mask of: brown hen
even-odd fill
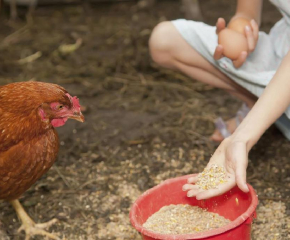
[[[7,200],[11,202],[22,222],[20,229],[25,231],[27,240],[33,235],[44,235],[54,239],[58,239],[56,236],[43,230],[45,228],[56,222],[56,218],[45,224],[35,224],[31,218],[26,213],[17,199],[33,184],[44,174],[48,171],[56,159],[59,146],[58,136],[55,127],[63,126],[69,117],[83,123],[84,118],[81,112],[78,99],[69,95],[66,90],[58,85],[40,82],[29,81],[9,84],[4,86],[0,86],[0,199]]]

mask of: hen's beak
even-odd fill
[[[74,114],[68,117],[71,119],[72,119],[76,120],[80,122],[84,122],[85,120],[85,119],[82,113],[80,112],[74,112]]]

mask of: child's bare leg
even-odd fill
[[[176,29],[171,22],[164,22],[155,27],[150,39],[149,44],[151,55],[154,61],[160,65],[169,68],[178,70],[194,79],[224,90],[243,101],[251,108],[255,103],[257,98],[245,89],[240,86],[225,75],[206,60],[185,41]],[[233,132],[236,127],[235,119],[232,119],[227,122],[229,130]],[[224,137],[216,130],[211,138],[216,141],[221,141]]]

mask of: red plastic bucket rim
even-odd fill
[[[130,219],[132,226],[142,234],[151,237],[155,239],[178,240],[193,239],[200,239],[213,236],[218,235],[235,228],[240,225],[244,222],[250,217],[254,216],[256,208],[258,204],[258,200],[257,195],[255,191],[251,185],[247,184],[249,188],[249,192],[252,198],[252,201],[250,205],[247,210],[233,221],[227,225],[223,227],[205,232],[190,234],[185,234],[173,235],[156,233],[146,229],[140,224],[138,222],[136,218],[136,211],[138,207],[138,203],[140,202],[143,197],[149,194],[161,186],[169,183],[169,182],[181,180],[186,179],[192,176],[196,176],[198,174],[190,174],[192,175],[187,175],[179,177],[166,180],[154,187],[144,192],[134,203],[131,208],[130,213]]]

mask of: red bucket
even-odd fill
[[[196,198],[189,198],[186,196],[186,192],[182,191],[182,187],[192,175],[184,176],[167,180],[142,194],[133,205],[130,212],[130,217],[131,223],[141,234],[144,240],[162,239],[165,240],[188,240],[192,239],[223,240],[251,240],[251,224],[256,215],[255,211],[258,203],[258,198],[253,188],[249,184],[248,186],[250,191],[247,193],[242,192],[237,186],[228,192],[220,196],[205,200],[196,200]],[[162,207],[172,204],[187,204],[204,208],[211,212],[217,213],[233,222],[221,228],[216,229],[200,233],[192,234],[182,234],[178,235],[160,234],[145,229],[142,225],[148,218]]]

